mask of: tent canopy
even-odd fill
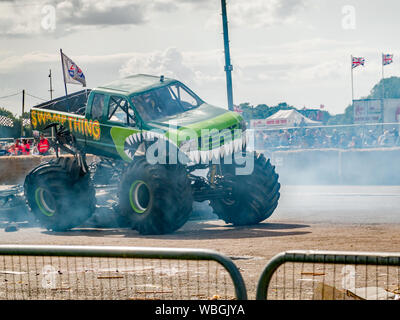
[[[322,123],[312,120],[304,116],[296,110],[292,109],[290,110],[280,110],[275,113],[269,117],[265,119],[259,119],[251,120],[251,127],[255,128],[262,127],[290,127],[299,126],[302,122],[306,125],[318,125]]]

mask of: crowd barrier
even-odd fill
[[[308,149],[279,151],[269,152],[265,150],[259,150],[271,158],[271,162],[275,165],[282,184],[307,185],[333,184],[354,185],[400,185],[400,171],[397,164],[400,163],[400,147],[394,148],[358,149]]]
[[[7,300],[144,300],[247,300],[249,296],[244,280],[238,268],[229,257],[215,251],[202,249],[101,246],[0,245],[0,300]],[[286,300],[400,300],[400,253],[328,251],[314,251],[302,250],[281,252],[271,259],[265,266],[258,280],[255,298],[259,300],[271,299]]]
[[[388,300],[400,300],[400,253],[394,253],[327,251],[318,251],[299,250],[279,253],[267,263],[258,281],[256,297],[257,300]]]
[[[239,270],[230,258],[211,250],[196,249],[94,246],[64,246],[0,245],[0,282],[0,299],[9,300],[35,300],[39,299],[70,300],[133,300],[137,299],[156,300],[208,300],[215,299],[234,300],[248,300],[245,284]]]

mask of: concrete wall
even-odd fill
[[[271,161],[275,166],[280,178],[281,183],[286,184],[312,185],[327,184],[360,185],[400,185],[400,148],[381,148],[377,149],[354,149],[350,150],[336,149],[278,151],[270,153]]]
[[[30,171],[41,163],[55,158],[55,155],[43,156],[37,156],[31,155],[29,156],[4,156],[0,157],[0,184],[6,185],[23,184],[25,177]],[[88,156],[88,163],[94,156]]]
[[[380,149],[356,149],[350,150],[334,149],[277,151],[269,154],[272,163],[276,166],[276,170],[280,177],[280,183],[285,184],[312,185],[328,184],[359,185],[400,185],[400,148],[382,148]],[[0,157],[0,184],[16,184],[23,183],[26,175],[29,171],[44,161],[48,161],[55,156],[13,156],[9,157]],[[92,157],[88,155],[88,163]]]

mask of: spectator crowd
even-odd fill
[[[279,148],[280,149],[298,149],[321,148],[338,148],[345,149],[350,148],[395,147],[400,147],[399,131],[395,128],[390,129],[374,128],[370,129],[350,128],[343,129],[327,128],[300,127],[296,128],[273,130],[255,130],[255,148],[262,150]],[[0,156],[9,155],[48,155],[51,151],[49,141],[41,134],[38,139],[15,139],[14,143],[6,145],[0,143]]]
[[[352,127],[346,128],[320,128],[305,127],[300,128],[273,130],[255,130],[255,145],[256,149],[269,149],[273,148],[298,149],[321,148],[340,148],[344,149],[349,148],[396,147],[400,147],[400,142],[398,129],[394,128],[390,129],[374,128],[356,128]]]
[[[0,145],[0,157],[5,155],[9,156],[24,155],[46,155],[50,153],[50,144],[47,138],[46,139],[42,133],[38,139],[17,139],[11,144],[6,144]]]

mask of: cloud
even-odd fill
[[[12,37],[19,36],[19,37],[41,35],[62,35],[66,32],[77,31],[83,29],[113,26],[127,26],[142,25],[149,22],[150,17],[154,11],[163,11],[174,10],[175,4],[159,0],[148,1],[134,0],[120,0],[116,1],[106,0],[39,0],[34,2],[30,2],[22,0],[16,0],[7,2],[0,2],[0,36]]]
[[[82,26],[89,25],[93,26],[126,25],[133,25],[142,24],[146,22],[145,14],[148,7],[145,2],[135,1],[120,1],[98,0],[64,0],[56,5],[58,20],[60,24],[68,26]]]
[[[227,2],[227,11],[229,24],[233,27],[260,28],[278,26],[285,24],[292,23],[298,20],[297,15],[310,5],[310,0],[271,0],[267,1],[263,0],[253,0],[249,1],[235,0]],[[215,28],[215,26],[220,26],[220,16],[214,15],[206,22],[207,28]]]
[[[213,81],[217,81],[221,79],[221,72],[216,71],[223,68],[219,66],[219,57],[214,56],[217,52],[183,53],[176,48],[172,47],[162,51],[157,51],[147,54],[136,54],[122,65],[119,72],[122,77],[128,76],[133,74],[142,73],[156,75],[163,75],[181,80],[188,83],[200,85],[206,82]]]
[[[201,10],[209,13],[210,19],[206,24],[220,26],[220,16],[216,12],[220,13],[221,9],[219,1],[205,0],[201,1],[195,0],[105,0],[39,0],[35,1],[16,0],[12,1],[0,1],[0,36],[20,36],[51,35],[56,36],[63,35],[68,32],[100,27],[125,26],[143,25],[153,20],[156,13],[170,13],[181,9],[191,13]],[[263,27],[277,25],[295,20],[297,14],[308,5],[310,0],[255,0],[249,1],[233,0],[227,3],[229,20],[232,26]]]

